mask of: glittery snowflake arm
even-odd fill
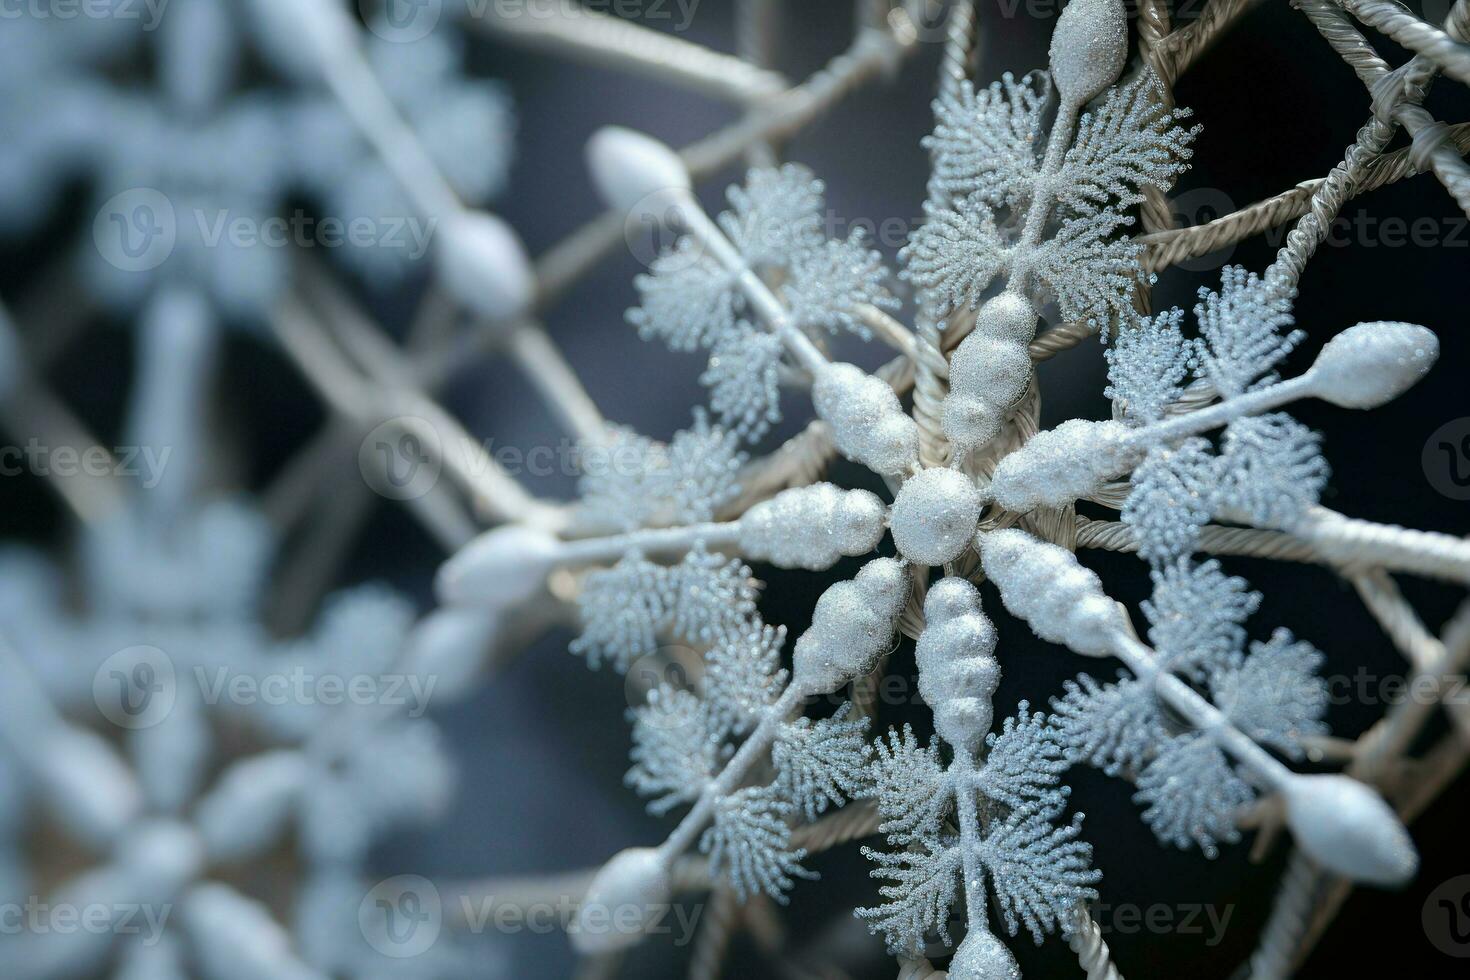
[[[1167,187],[1183,167],[1193,132],[1171,124],[1185,114],[1164,110],[1150,92],[1150,75],[1110,94],[1097,112],[1079,117],[1082,107],[1118,79],[1126,54],[1126,18],[1118,0],[1069,3],[1058,20],[1051,48],[1051,76],[1061,100],[1038,163],[1035,148],[1041,137],[1044,100],[1033,83],[1017,84],[1009,78],[978,96],[965,82],[936,104],[937,129],[927,144],[935,156],[935,176],[925,208],[927,220],[902,253],[906,276],[920,287],[922,300],[940,317],[962,308],[978,309],[973,329],[954,352],[942,414],[942,432],[962,457],[994,439],[1032,380],[1029,344],[1035,336],[1038,301],[1053,298],[1069,320],[1129,317],[1138,248],[1115,234],[1132,220],[1124,211],[1138,200],[1141,187]],[[1010,209],[1019,226],[1013,232],[1004,230],[996,208]],[[1000,295],[982,300],[994,280],[1005,275]]]
[[[659,810],[687,800],[693,806],[667,840],[656,849],[634,848],[616,855],[593,880],[579,915],[598,915],[614,908],[637,907],[652,916],[669,901],[671,864],[694,844],[710,856],[712,872],[726,874],[739,895],[762,891],[779,899],[801,871],[802,850],[790,848],[788,816],[796,811],[813,817],[834,803],[862,791],[868,748],[861,735],[867,723],[848,721],[845,710],[821,721],[792,717],[804,699],[833,692],[872,669],[890,645],[897,619],[907,598],[908,578],[900,562],[881,558],[869,562],[854,579],[831,586],[817,603],[811,628],[797,641],[789,684],[776,672],[767,636],[758,629],[749,636],[767,656],[749,658],[743,665],[729,649],[714,659],[726,676],[717,682],[715,698],[704,706],[666,686],[635,716],[643,731],[635,736],[635,766],[629,779],[665,794],[673,787],[667,777],[676,767],[696,774],[697,792],[680,792],[654,801]],[[605,952],[640,942],[643,933],[579,930],[573,938],[583,953]],[[751,768],[769,752],[778,774],[767,786],[740,786]],[[727,762],[698,748],[700,743],[719,742],[754,723]],[[731,698],[746,706],[732,715]],[[724,644],[747,642],[738,637],[725,639]],[[745,674],[736,684],[730,673]]]
[[[707,275],[721,269],[752,314],[781,343],[796,365],[812,377],[812,401],[818,415],[833,426],[833,441],[842,454],[882,474],[905,474],[918,463],[918,431],[913,419],[904,413],[895,393],[886,383],[851,364],[830,361],[801,328],[801,321],[759,276],[749,260],[693,197],[688,171],[672,149],[642,134],[613,127],[595,134],[588,151],[593,177],[609,205],[641,223],[655,227],[670,223],[686,233],[697,250],[687,260],[708,262]],[[666,328],[668,335],[690,345],[724,329],[724,312],[713,326],[695,319],[691,336],[689,324],[676,320]],[[644,326],[659,322],[648,318]]]
[[[1153,446],[1161,446],[1229,424],[1246,416],[1262,414],[1301,398],[1314,397],[1342,407],[1361,409],[1377,407],[1405,392],[1427,372],[1437,357],[1439,346],[1434,334],[1421,326],[1399,323],[1362,323],[1344,331],[1324,346],[1310,370],[1296,377],[1242,393],[1205,408],[1134,427],[1115,422],[1070,421],[1031,440],[1026,446],[1005,458],[998,467],[990,491],[994,499],[1008,509],[1024,512],[1043,505],[1058,506],[1098,492],[1105,482],[1131,470]]]
[[[1057,786],[1065,763],[1043,715],[1030,715],[1024,702],[1017,717],[1006,721],[1000,734],[988,734],[993,718],[992,700],[1001,672],[994,655],[995,630],[981,609],[978,590],[964,579],[947,578],[934,585],[925,601],[926,626],[916,649],[921,694],[934,712],[936,731],[953,752],[951,764],[941,769],[935,747],[920,751],[910,732],[893,733],[874,764],[877,801],[893,853],[863,849],[878,866],[872,875],[891,880],[879,889],[885,904],[857,910],[875,932],[882,932],[893,952],[916,954],[931,933],[950,941],[945,929],[961,875],[967,912],[967,932],[949,969],[957,976],[1016,976],[1019,972],[1011,952],[989,931],[987,881],[1012,936],[1023,923],[1039,943],[1043,932],[1071,929],[1073,907],[1096,896],[1090,846],[1077,840],[1081,818],[1057,827],[1067,791]],[[952,813],[959,835],[943,833],[942,818]]]
[[[980,543],[986,575],[997,585],[1008,610],[1028,622],[1040,637],[1088,656],[1116,656],[1189,724],[1237,762],[1257,784],[1281,793],[1287,807],[1287,819],[1301,847],[1319,863],[1355,880],[1384,885],[1400,884],[1412,876],[1418,863],[1413,845],[1395,814],[1371,788],[1349,777],[1336,775],[1301,775],[1292,772],[1259,746],[1221,711],[1179,678],[1161,669],[1155,652],[1135,638],[1122,608],[1105,594],[1095,574],[1082,567],[1070,552],[1013,529],[986,534]]]

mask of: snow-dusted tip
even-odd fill
[[[1413,842],[1396,814],[1375,790],[1345,775],[1297,775],[1284,786],[1287,819],[1299,846],[1316,862],[1335,873],[1360,882],[1385,886],[1402,886],[1416,874],[1418,858]]]
[[[521,241],[508,224],[496,216],[480,211],[460,211],[444,219],[438,229],[436,243],[436,268],[441,285],[455,301],[482,316],[499,321],[523,317],[531,306],[535,293],[535,275]]]
[[[1397,398],[1420,380],[1436,362],[1439,352],[1438,336],[1424,326],[1400,322],[1359,323],[1337,335],[1324,346],[1311,370],[1315,390],[1320,398],[1342,407],[1361,409],[1375,408]]]
[[[469,543],[441,566],[435,580],[436,595],[442,604],[474,606],[505,609],[526,601],[539,592],[561,551],[561,543],[549,533],[520,525],[509,525],[482,534]]]
[[[587,158],[593,181],[609,207],[638,220],[646,216],[657,222],[663,222],[669,206],[680,201],[690,193],[692,184],[688,170],[676,152],[665,144],[645,134],[622,127],[605,127],[594,133],[587,146]]]
[[[1064,102],[1079,106],[1093,99],[1117,80],[1126,62],[1128,44],[1127,15],[1122,0],[1071,0],[1058,18],[1049,53],[1053,79]]]
[[[647,929],[663,919],[672,894],[667,866],[657,850],[650,848],[629,848],[614,856],[596,875],[577,913],[576,928],[571,934],[572,946],[580,955],[598,955],[610,953],[636,945],[645,938]]]
[[[909,585],[908,575],[902,563],[890,558],[877,558],[865,565],[853,580],[836,583],[825,591],[816,604],[811,627],[797,641],[794,652],[792,684],[804,696],[833,692],[872,669],[889,646],[899,617],[907,600]]]
[[[1139,453],[1130,442],[1128,428],[1120,422],[1073,419],[1036,435],[1021,449],[1003,458],[993,475],[990,489],[993,499],[1005,509],[1019,513],[1026,513],[1040,506],[1063,506],[1096,493],[1105,482],[1126,471],[1138,461]]]
[[[948,965],[948,977],[952,980],[1021,980],[1021,970],[1011,951],[991,932],[969,932]]]
[[[770,562],[778,567],[817,570],[829,568],[844,556],[856,557],[870,553],[876,548],[884,532],[885,507],[877,496],[865,490],[844,490],[827,482],[790,489],[752,507],[740,520],[740,548],[745,557]]]
[[[921,471],[905,482],[896,497],[890,517],[895,544],[902,555],[918,564],[938,567],[957,558],[971,545],[982,505],[979,491],[968,476],[950,468],[932,468]]]
[[[437,609],[418,623],[409,637],[405,665],[406,673],[436,680],[435,697],[444,700],[455,700],[472,692],[479,676],[500,645],[505,628],[498,610],[463,606]]]
[[[1091,657],[1113,655],[1118,637],[1128,629],[1121,607],[1106,594],[1096,573],[1082,566],[1068,549],[1042,541],[1019,529],[1005,529],[981,534],[977,541],[986,575],[998,586],[1005,607],[1014,615],[1026,620],[1038,637]]]

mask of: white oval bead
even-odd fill
[[[1000,940],[989,932],[970,932],[960,945],[948,966],[948,977],[952,980],[1021,980],[1021,972],[1015,957]]]
[[[1375,408],[1398,397],[1419,381],[1435,363],[1440,353],[1437,335],[1423,326],[1400,322],[1374,322],[1355,325],[1334,337],[1322,348],[1310,372],[1317,396],[1338,406],[1359,409]]]
[[[460,211],[443,219],[438,227],[436,241],[436,270],[440,284],[453,299],[481,316],[500,321],[524,317],[531,306],[535,292],[535,277],[522,243],[508,224],[496,216],[480,211]]]
[[[1357,881],[1386,886],[1402,885],[1412,879],[1418,867],[1418,857],[1412,841],[1395,812],[1374,789],[1345,775],[1294,775],[1283,788],[1289,825],[1301,849],[1324,868]]]
[[[741,517],[739,524],[741,552],[750,559],[767,561],[779,567],[818,570],[829,568],[844,556],[854,557],[870,553],[876,548],[884,532],[885,506],[876,495],[864,490],[843,490],[827,482],[791,489],[754,506]]]
[[[865,565],[853,580],[836,583],[825,591],[816,604],[811,627],[797,640],[793,656],[793,685],[803,696],[830,693],[871,670],[891,643],[897,620],[907,601],[909,582],[904,566],[892,558],[877,558]]]
[[[1024,513],[1041,506],[1063,506],[1097,492],[1105,482],[1127,472],[1142,456],[1131,441],[1129,428],[1121,422],[1071,419],[1050,430],[1038,433],[1020,449],[1002,459],[993,474],[990,490],[994,501],[1008,510]]]
[[[623,127],[603,127],[594,133],[587,146],[587,159],[594,184],[609,207],[635,221],[648,220],[663,224],[670,206],[684,202],[691,192],[692,182],[685,164],[672,148],[648,135]]]
[[[919,564],[931,566],[942,565],[957,558],[969,547],[974,535],[982,504],[979,490],[965,474],[949,468],[929,468],[906,480],[893,503],[890,522],[895,544],[903,556]]]
[[[933,710],[936,728],[941,738],[958,750],[974,755],[993,723],[992,699],[1000,679],[1000,666],[993,656],[997,640],[996,629],[983,611],[978,590],[968,580],[951,577],[934,584],[924,602],[926,626],[916,645],[920,693]]]
[[[905,472],[918,462],[919,438],[917,424],[904,412],[897,396],[887,383],[851,364],[838,362],[826,365],[816,376],[812,389],[812,400],[817,414],[833,428],[833,443],[842,455],[866,466],[879,474],[890,475]]]
[[[1128,42],[1127,15],[1121,0],[1071,0],[1058,18],[1049,52],[1052,75],[1059,94],[1064,102],[1078,107],[1093,99],[1117,80],[1126,62]]]
[[[447,605],[471,605],[503,610],[530,599],[539,593],[561,550],[561,542],[550,533],[521,525],[507,525],[482,534],[465,546],[442,565],[435,578],[436,595],[441,603]]]
[[[578,910],[575,930],[571,934],[572,945],[581,955],[600,955],[631,947],[642,941],[648,928],[662,919],[672,894],[668,870],[657,850],[650,848],[629,848],[614,856],[596,875]]]
[[[1059,546],[1044,542],[1019,529],[1004,529],[979,535],[978,543],[985,573],[997,586],[1007,611],[1027,621],[1037,636],[1087,656],[1112,655],[1116,637],[1128,628],[1121,608],[1107,596],[1097,575],[1079,564],[1074,554]]]

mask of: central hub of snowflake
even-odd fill
[[[931,566],[942,565],[959,557],[969,545],[974,535],[982,504],[979,491],[965,474],[945,467],[922,470],[902,486],[891,509],[890,524],[895,544],[904,557],[919,564]]]

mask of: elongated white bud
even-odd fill
[[[306,760],[299,752],[282,750],[259,755],[236,762],[224,771],[211,790],[195,808],[195,822],[211,861],[230,861],[255,856],[274,844],[293,813],[311,772]]]
[[[844,556],[854,557],[870,553],[876,548],[884,532],[885,506],[876,495],[864,490],[843,490],[827,482],[787,490],[753,507],[742,516],[739,523],[739,541],[742,554],[751,559],[767,561],[779,567],[818,570],[829,568]]]
[[[971,931],[961,944],[949,964],[947,974],[951,980],[1021,980],[1021,971],[1013,955],[1003,942],[989,932],[979,932]]]
[[[851,364],[838,362],[826,365],[818,373],[812,388],[812,399],[816,413],[833,427],[833,443],[842,455],[881,474],[891,475],[905,472],[918,461],[919,436],[916,422],[904,412],[897,396],[887,383]]]
[[[629,221],[644,222],[656,225],[666,222],[670,208],[686,202],[691,191],[692,183],[688,170],[675,150],[650,136],[630,129],[614,126],[597,130],[587,145],[587,158],[593,182],[603,199],[614,211],[624,213]]]
[[[434,695],[437,700],[454,701],[471,693],[488,662],[492,660],[504,636],[504,623],[498,610],[465,606],[436,609],[417,624],[409,637],[404,672],[410,675],[432,680]]]
[[[1097,574],[1081,565],[1071,551],[1042,541],[1019,529],[1005,529],[981,534],[978,540],[984,572],[997,585],[1007,611],[1027,621],[1037,636],[1087,656],[1110,656],[1114,651],[1116,637],[1127,631],[1127,622],[1119,605],[1106,595]]]
[[[480,211],[461,211],[443,218],[437,231],[436,245],[437,253],[436,266],[440,284],[453,299],[481,316],[497,321],[507,321],[523,317],[532,305],[535,289],[535,276],[521,241],[508,224],[496,216]]]
[[[325,980],[325,975],[303,964],[293,952],[290,935],[272,917],[267,907],[222,884],[206,882],[191,889],[184,900],[181,919],[192,940],[191,947],[199,958],[201,971],[206,976],[228,977],[232,980]]]
[[[901,555],[918,564],[936,566],[954,560],[969,547],[973,539],[982,504],[979,490],[966,474],[947,468],[930,468],[922,471],[905,481],[896,498],[889,518],[895,543]]]
[[[877,558],[865,565],[853,580],[836,583],[825,591],[816,604],[811,627],[798,639],[794,652],[792,684],[802,696],[829,693],[872,670],[891,643],[897,620],[907,600],[909,583],[903,564],[891,558]]]
[[[1398,397],[1419,381],[1435,363],[1439,354],[1439,343],[1436,335],[1425,327],[1401,322],[1360,323],[1335,336],[1322,348],[1310,372],[1317,397],[1342,407],[1361,409],[1375,408]]]
[[[655,848],[629,848],[614,856],[596,875],[579,909],[571,938],[573,947],[582,955],[599,955],[630,947],[642,941],[649,927],[664,918],[672,893],[667,866]]]
[[[958,448],[966,452],[995,439],[1009,411],[1024,393],[1030,381],[1032,368],[1028,345],[1034,336],[1037,314],[1031,302],[1018,292],[1007,291],[985,302],[977,313],[973,331],[957,348],[951,360],[949,380],[950,390],[943,407],[942,428],[947,438]]]
[[[1062,101],[1081,107],[1117,81],[1126,62],[1128,42],[1127,15],[1121,0],[1071,0],[1059,16],[1049,51],[1052,76]]]
[[[992,699],[1000,679],[1000,667],[994,656],[997,636],[994,626],[982,610],[980,593],[969,581],[959,578],[945,578],[933,586],[925,600],[926,627],[916,646],[920,693],[933,710],[937,734],[952,746],[973,756],[978,750],[993,721]]]
[[[993,500],[1008,510],[1023,514],[1041,506],[1062,506],[1097,492],[1108,481],[1130,470],[1141,459],[1141,452],[1132,441],[1129,428],[1121,422],[1073,419],[1034,436],[1025,446],[1001,460],[993,475],[990,489]]]
[[[470,605],[503,610],[529,599],[540,591],[561,550],[561,542],[550,533],[520,525],[509,525],[481,534],[443,564],[436,575],[435,590],[440,602],[447,605]]]
[[[1315,861],[1331,871],[1357,881],[1384,886],[1401,886],[1413,878],[1419,862],[1413,842],[1394,811],[1374,789],[1345,775],[1335,775],[1294,775],[1283,788],[1288,823],[1300,847]]]
[[[43,754],[36,767],[37,777],[45,795],[50,799],[53,811],[75,837],[99,851],[108,850],[122,830],[136,818],[144,806],[141,789],[128,768],[110,744],[93,732],[67,726],[48,733],[36,750]]]

